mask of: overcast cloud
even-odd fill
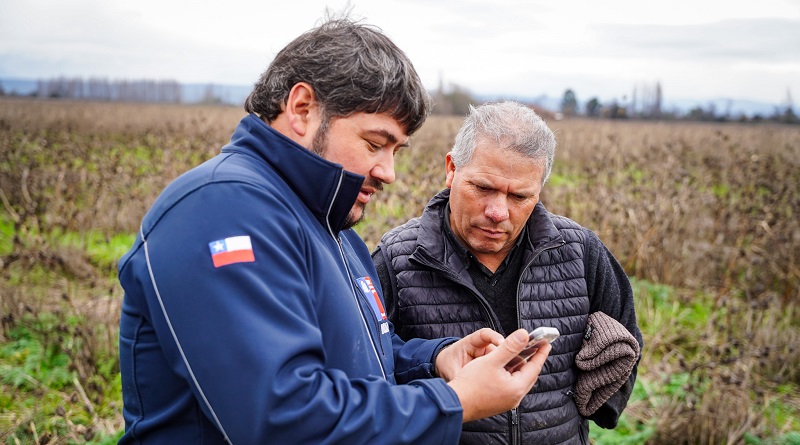
[[[645,2],[629,0],[579,1],[362,0],[350,2],[355,15],[383,29],[411,58],[428,88],[454,83],[477,94],[532,97],[540,95],[560,96],[566,88],[573,88],[581,101],[595,95],[605,101],[629,94],[636,85],[660,83],[667,98],[698,99],[732,98],[781,103],[790,92],[800,96],[800,0],[725,1],[681,0]],[[275,54],[289,41],[318,22],[326,5],[340,10],[347,2],[314,0],[283,2],[245,0],[180,2],[168,0],[3,0],[0,4],[0,78],[47,78],[61,76],[172,79],[188,83],[251,85]]]

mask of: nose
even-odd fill
[[[509,218],[509,214],[507,205],[503,196],[496,196],[491,198],[485,209],[485,216],[493,221],[493,222],[498,223],[506,220]]]
[[[394,182],[396,178],[394,167],[394,153],[389,150],[382,150],[381,156],[379,157],[378,162],[372,169],[370,173],[372,177],[376,178],[386,184],[390,184]]]

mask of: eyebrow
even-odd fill
[[[395,135],[384,129],[376,129],[374,130],[367,130],[368,134],[379,136],[386,138],[388,142],[392,144],[395,144],[399,141]],[[408,138],[404,143],[399,146],[399,148],[404,148],[410,146]]]
[[[472,178],[465,181],[474,186],[481,187],[493,190],[498,190],[498,187],[491,181],[487,180],[483,178]],[[523,188],[525,189],[519,190],[509,191],[508,194],[513,195],[524,196],[528,198],[535,195],[536,193],[528,188]]]

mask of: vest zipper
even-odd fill
[[[476,297],[487,316],[490,326],[494,330],[499,332],[497,324],[494,321],[491,310],[480,294],[458,280],[458,277],[445,268],[440,268],[433,262],[427,260],[427,256],[422,256],[416,260],[424,265],[440,272],[452,281],[465,287]],[[510,411],[512,420],[511,425],[510,438],[512,444],[521,444],[521,433],[519,423],[519,415],[518,408],[515,408]],[[547,250],[553,249],[565,243],[562,241],[546,246],[539,250],[523,268],[523,272],[528,269],[535,259],[542,253]],[[516,296],[517,325],[521,327],[521,317],[519,307],[519,296],[522,279],[522,273],[518,282]]]
[[[522,328],[522,323],[520,309],[520,297],[522,278],[524,274],[538,257],[545,251],[556,248],[564,244],[562,240],[561,242],[551,244],[542,248],[538,251],[535,251],[533,256],[525,265],[520,274],[517,287],[516,298],[517,326]],[[521,432],[519,422],[519,417],[518,408],[514,408],[512,412],[511,440],[512,444],[517,444],[521,443]]]
[[[566,243],[562,240],[562,241],[548,245],[542,248],[538,251],[534,251],[534,256],[526,263],[524,268],[523,268],[519,278],[517,287],[516,296],[517,325],[522,328],[522,323],[520,309],[520,297],[521,287],[523,275],[529,268],[536,259],[544,252],[561,246]]]
[[[519,415],[518,408],[513,408],[511,411],[512,424],[511,443],[513,445],[517,445],[521,443],[521,432],[519,426]]]
[[[447,268],[438,268],[434,262],[427,261],[421,261],[422,258],[418,258],[421,264],[439,271],[452,281],[466,288],[479,301],[491,328],[496,331],[500,332],[497,325],[494,320],[491,309],[479,292],[472,289],[467,285],[458,280],[458,277],[450,272]],[[520,439],[518,408],[513,408],[510,412],[512,423],[510,433],[510,444],[515,445],[520,444]]]
[[[381,370],[383,378],[387,380],[386,371],[381,356],[378,352],[372,333],[369,328],[367,320],[359,300],[359,296],[358,292],[355,288],[343,247],[340,236],[334,232],[330,224],[330,216],[331,210],[340,190],[345,171],[342,169],[340,172],[339,179],[326,215],[325,219],[328,231],[337,244],[340,255],[347,274],[347,280],[350,285],[351,291],[360,314],[363,326],[368,337],[377,361]],[[378,328],[378,334],[380,337],[380,329]]]

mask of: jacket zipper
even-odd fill
[[[341,170],[336,188],[327,212],[325,219],[328,231],[332,238],[336,241],[341,258],[346,270],[347,277],[354,300],[359,310],[363,326],[368,337],[377,361],[381,370],[383,378],[387,380],[386,371],[383,362],[375,344],[375,340],[369,328],[367,320],[359,300],[359,295],[354,285],[350,270],[344,251],[340,237],[335,233],[330,225],[330,213],[341,187],[343,177],[345,172]],[[380,330],[378,329],[378,335],[380,335]]]
[[[372,350],[375,354],[375,358],[378,360],[378,364],[381,368],[381,374],[383,374],[383,378],[386,379],[386,371],[383,366],[383,362],[376,346],[375,345],[375,340],[369,328],[367,319],[362,308],[358,291],[353,283],[353,279],[350,273],[350,267],[347,263],[347,259],[344,254],[344,249],[340,238],[336,236],[336,243],[339,247],[339,253],[342,257],[342,261],[347,272],[347,280],[350,284],[350,290],[353,294],[354,301],[358,307],[358,311],[361,315],[361,320],[364,325],[364,329],[367,333],[367,337],[369,337],[369,341],[372,346]],[[380,326],[378,326],[376,331],[380,336]],[[383,350],[383,345],[381,345],[381,350]]]

